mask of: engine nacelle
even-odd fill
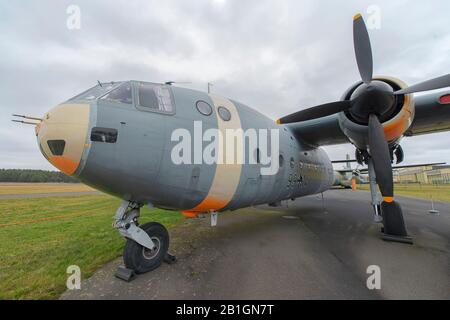
[[[382,122],[382,124],[387,141],[391,147],[397,145],[399,141],[412,124],[415,112],[414,101],[411,94],[402,95],[396,96],[396,101],[395,110],[389,118],[388,120]],[[339,116],[339,123],[342,131],[357,148],[361,150],[367,150],[368,142],[368,128],[367,124],[358,122],[351,114],[350,112],[341,112]],[[406,88],[406,84],[400,80],[392,77],[379,77],[374,79],[388,83],[394,90],[394,91]],[[358,82],[346,91],[341,100],[349,100],[352,94],[363,82]]]

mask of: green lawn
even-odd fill
[[[395,184],[394,186],[395,194],[405,196],[423,199],[430,200],[430,199],[444,201],[450,201],[450,185],[442,185],[420,184]],[[357,188],[361,190],[369,190],[369,184],[363,185],[357,185]]]
[[[112,227],[113,216],[121,200],[105,195],[93,195],[91,196],[65,197],[53,197],[47,198],[0,200],[0,299],[55,299],[64,291],[67,277],[66,268],[70,265],[78,265],[81,269],[83,279],[89,277],[94,271],[105,263],[121,255],[125,240]],[[157,221],[169,228],[181,223],[186,219],[179,213],[155,209],[142,208],[140,222]]]
[[[88,186],[81,183],[0,183],[0,195],[23,194],[49,193],[77,192],[83,192],[96,191],[96,190]]]

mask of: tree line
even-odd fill
[[[79,181],[58,171],[35,170],[29,169],[0,169],[0,182],[52,182],[71,183],[75,183],[79,182]]]

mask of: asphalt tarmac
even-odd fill
[[[211,228],[209,218],[193,219],[186,224],[171,231],[171,250],[178,258],[177,263],[172,265],[165,264],[155,271],[141,275],[130,283],[114,278],[115,269],[123,262],[120,258],[104,266],[91,277],[82,281],[80,290],[66,291],[60,299],[450,299],[450,203],[435,201],[435,208],[440,211],[440,215],[432,215],[427,212],[432,207],[428,201],[402,197],[396,197],[402,206],[409,232],[414,238],[414,245],[386,242],[380,239],[380,225],[373,223],[369,192],[363,191],[331,190],[324,194],[324,203],[318,195],[298,199],[281,208],[271,208],[264,206],[220,214],[217,227]],[[381,273],[381,289],[368,290],[366,283],[368,277],[367,268],[372,265],[379,266]]]

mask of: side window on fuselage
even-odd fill
[[[138,105],[142,110],[149,111],[155,111],[167,113],[173,113],[174,109],[171,95],[170,90],[167,86],[141,82],[138,85],[137,91],[138,101]]]
[[[93,129],[92,127],[91,133],[90,140],[94,142],[115,143],[116,143],[117,139],[118,133],[117,129],[111,128],[98,127],[94,127]]]

